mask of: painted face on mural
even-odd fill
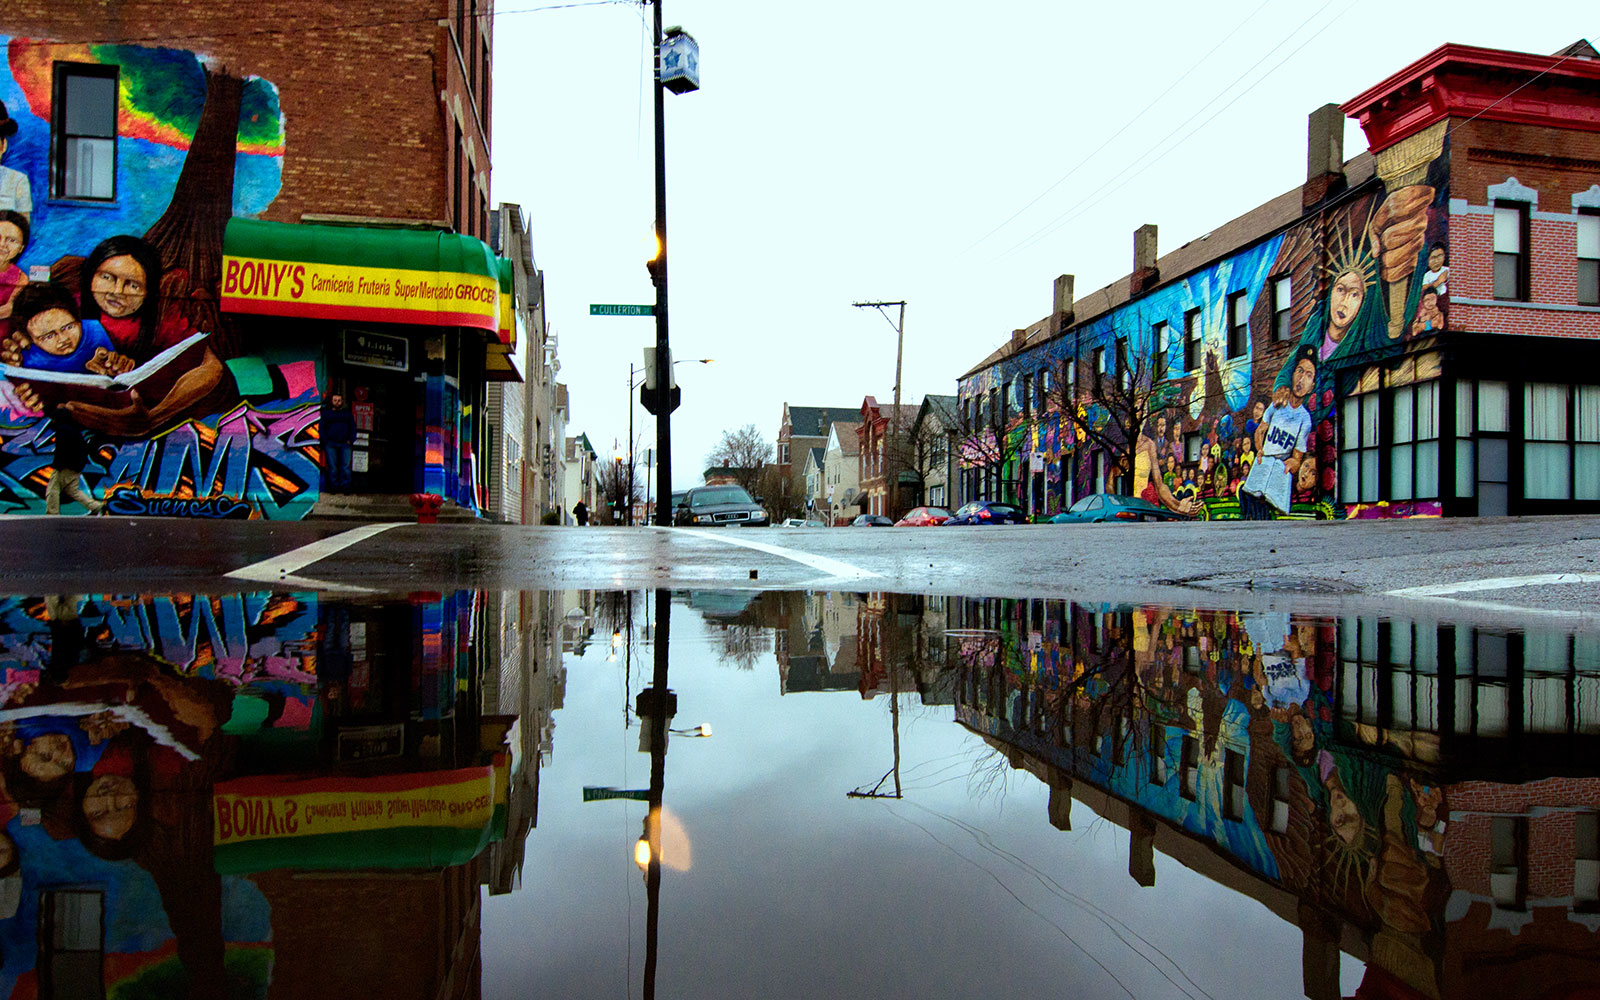
[[[7,221],[0,221],[0,264],[9,264],[14,262],[26,245],[26,241],[20,229],[15,223]]]
[[[91,292],[105,315],[117,318],[126,318],[138,312],[143,305],[147,294],[145,269],[131,256],[124,255],[107,258],[95,272],[91,285]]]
[[[138,791],[132,780],[124,775],[106,774],[96,778],[85,791],[82,802],[83,816],[95,834],[106,840],[120,840],[132,830],[137,815]]]
[[[1338,783],[1334,781],[1329,788],[1329,803],[1328,807],[1329,823],[1334,833],[1346,844],[1355,844],[1362,835],[1364,828],[1364,821],[1357,806],[1349,797]]]
[[[1292,388],[1295,395],[1302,398],[1310,395],[1315,388],[1316,370],[1314,363],[1308,358],[1302,358],[1295,366],[1292,381]]]
[[[1290,729],[1291,747],[1298,758],[1302,758],[1313,750],[1315,746],[1315,737],[1311,723],[1304,715],[1296,714],[1290,718]]]
[[[70,356],[77,348],[82,336],[81,323],[65,309],[53,308],[39,313],[30,319],[27,324],[28,335],[32,343],[48,354],[61,357]]]
[[[1360,272],[1352,270],[1341,274],[1335,282],[1329,294],[1329,332],[1336,340],[1342,337],[1360,311],[1366,292],[1364,277]]]
[[[46,783],[58,780],[71,772],[75,763],[75,752],[68,736],[60,733],[50,733],[37,736],[23,749],[20,760],[20,767],[23,773],[40,782]]]

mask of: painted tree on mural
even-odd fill
[[[1020,428],[1011,428],[1005,403],[999,390],[991,392],[988,404],[980,404],[969,425],[964,428],[959,441],[963,467],[974,471],[980,485],[966,499],[1009,499],[1015,497],[1021,474],[1015,463],[1021,449],[1024,436]]]
[[[1142,344],[1130,336],[1092,348],[1081,363],[1065,359],[1055,381],[1060,411],[1084,454],[1103,454],[1106,491],[1139,496],[1154,492],[1153,500],[1179,512],[1194,513],[1192,500],[1173,496],[1163,477],[1161,453],[1151,421],[1178,401],[1185,389],[1184,381],[1167,381],[1168,363],[1166,345]],[[1152,329],[1141,317],[1131,327],[1136,330]]]

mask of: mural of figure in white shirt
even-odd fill
[[[1315,387],[1317,368],[1317,347],[1307,344],[1297,352],[1290,384],[1275,393],[1272,405],[1267,408],[1255,433],[1257,458],[1241,491],[1241,514],[1247,519],[1263,519],[1271,517],[1264,505],[1268,504],[1282,513],[1288,513],[1295,478],[1308,450],[1313,425],[1311,416],[1304,403]]]
[[[32,203],[30,182],[26,174],[13,168],[0,166],[0,209],[18,212],[31,220]],[[17,123],[10,118],[4,103],[0,101],[0,162],[4,159],[11,139],[18,131]]]

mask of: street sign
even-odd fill
[[[582,801],[586,802],[602,800],[623,799],[642,801],[649,801],[649,789],[620,789],[604,787],[583,786],[582,791]]]
[[[654,306],[649,304],[590,304],[590,315],[599,316],[654,316]]]

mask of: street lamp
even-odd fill
[[[694,39],[677,27],[668,32],[668,45],[663,45],[663,0],[651,0],[654,8],[653,26],[655,169],[656,214],[655,227],[659,251],[648,267],[656,290],[655,383],[660,393],[657,402],[657,462],[660,468],[657,486],[658,498],[656,517],[658,525],[670,525],[671,461],[670,417],[672,408],[669,389],[671,377],[668,313],[668,253],[666,199],[666,171],[664,117],[664,93],[668,86],[678,94],[698,89],[698,48]]]
[[[895,463],[898,458],[898,439],[900,416],[902,359],[903,355],[903,330],[906,301],[887,301],[853,302],[855,308],[874,308],[895,328],[897,335],[897,352],[893,396],[893,409],[890,421],[889,449],[889,460],[885,462],[885,502],[889,497],[891,484],[896,502],[899,497],[899,471]],[[898,320],[892,320],[884,309],[889,306],[899,306]]]
[[[629,470],[627,487],[629,504],[628,525],[633,526],[632,508],[634,480],[634,407],[635,401],[634,390],[648,380],[648,370],[645,366],[637,368],[630,363],[629,386],[628,390],[629,408],[628,456]],[[672,367],[684,363],[711,364],[715,359],[707,358],[699,359],[683,359],[672,361]],[[635,382],[636,371],[641,377]]]

